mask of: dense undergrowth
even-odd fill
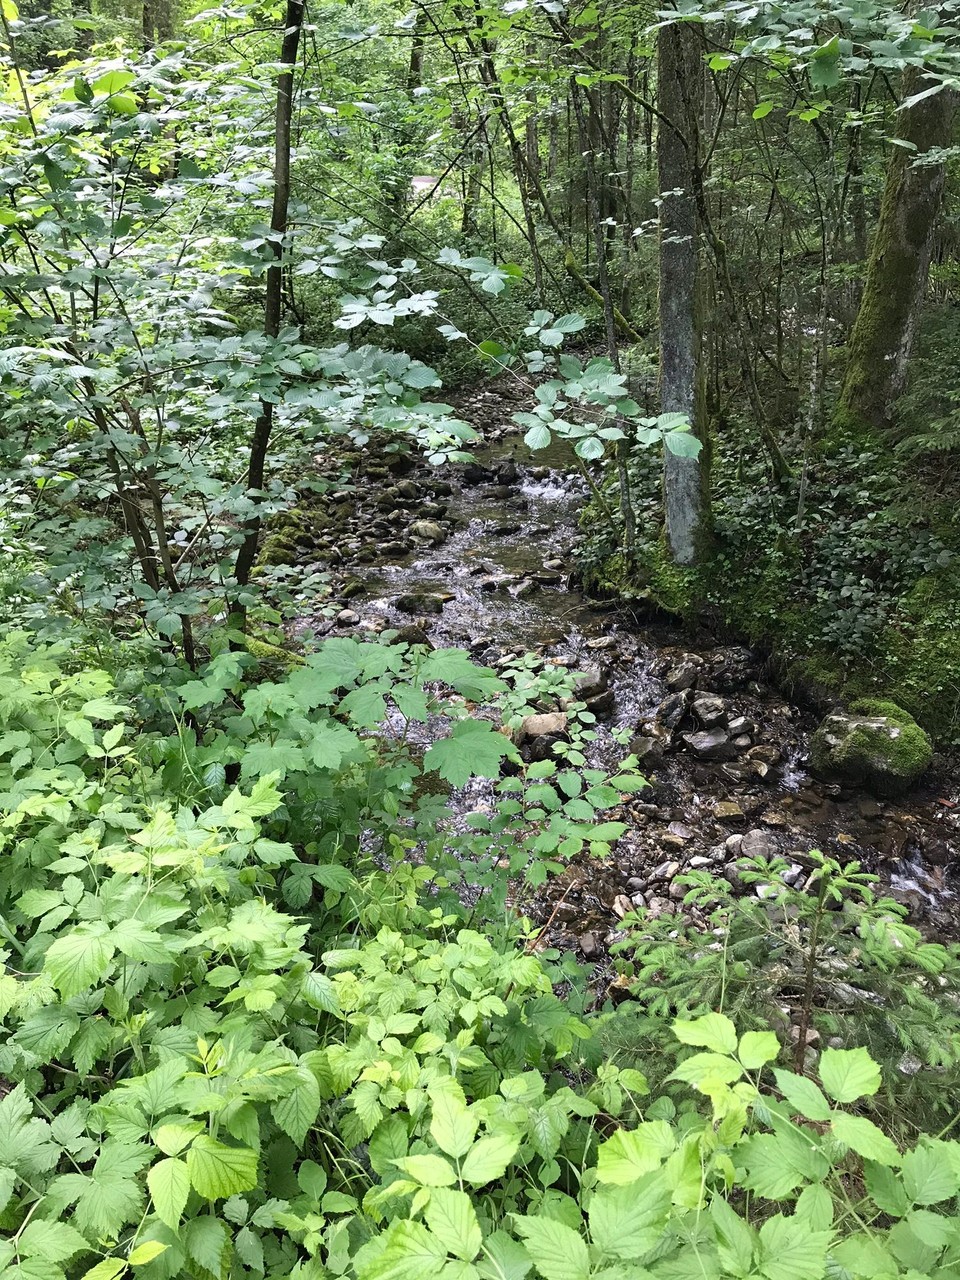
[[[630,1002],[598,1009],[585,972],[570,958],[540,950],[520,907],[506,907],[509,881],[519,896],[586,843],[599,859],[624,828],[602,815],[643,784],[627,762],[614,777],[580,775],[575,734],[566,759],[525,766],[501,782],[498,814],[460,837],[444,829],[444,787],[497,772],[511,746],[472,706],[500,701],[508,721],[539,691],[517,680],[513,688],[457,651],[429,652],[386,642],[328,641],[283,679],[267,681],[246,655],[225,650],[198,674],[177,668],[132,692],[122,670],[82,665],[69,645],[39,645],[21,633],[0,648],[0,917],[6,970],[1,980],[0,1257],[8,1280],[288,1276],[415,1280],[430,1272],[454,1280],[639,1280],[643,1278],[955,1276],[960,1156],[949,1099],[957,1068],[960,984],[956,950],[924,943],[859,872],[819,860],[819,893],[791,894],[772,865],[742,870],[775,888],[740,904],[693,876],[690,897],[713,903],[715,935],[667,937],[659,921],[627,920],[621,960]],[[451,730],[423,755],[375,728],[441,714]],[[802,1009],[801,1038],[826,1047],[799,1054],[786,1009]]]
[[[691,618],[702,616],[772,653],[782,675],[822,698],[886,697],[911,713],[943,746],[960,743],[960,653],[954,640],[960,623],[960,531],[949,481],[953,427],[945,392],[933,388],[928,361],[918,357],[913,393],[901,416],[900,442],[870,434],[828,436],[809,452],[794,476],[775,486],[754,440],[715,450],[711,553],[701,569],[682,569],[669,562],[659,530],[660,478],[655,468],[640,464],[636,480],[642,531],[632,563],[617,547],[608,518],[595,512],[584,549],[584,571],[589,583],[599,589],[648,598],[668,610]],[[943,417],[934,418],[934,402],[940,403]]]

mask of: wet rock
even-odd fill
[[[745,833],[742,838],[739,851],[742,856],[767,859],[774,857],[778,851],[777,843],[768,833],[756,828]]]
[[[758,660],[750,650],[741,646],[729,646],[715,651],[711,656],[711,684],[718,692],[728,694],[737,692],[746,688],[752,681],[756,680],[760,672]]]
[[[732,754],[732,749],[728,734],[724,728],[715,728],[681,735],[682,740],[699,759],[715,761],[729,759]]]
[[[550,571],[563,571],[566,566],[564,561],[558,558],[555,558],[544,561],[544,569]]]
[[[339,626],[349,627],[357,625],[360,621],[360,617],[355,611],[347,609],[342,609],[336,616],[336,621]]]
[[[533,574],[533,580],[541,586],[555,586],[562,585],[565,576],[560,572],[541,571]]]
[[[507,592],[514,579],[509,575],[492,575],[482,579],[479,583],[479,587],[482,592],[489,593],[503,593]]]
[[[402,612],[414,615],[439,615],[443,611],[444,600],[443,596],[420,592],[402,594],[394,600],[394,607]]]
[[[733,823],[741,821],[744,817],[743,811],[739,804],[733,801],[721,801],[714,805],[713,813],[716,820],[722,823]]]
[[[816,773],[837,776],[867,786],[881,797],[901,795],[921,776],[932,760],[932,746],[929,738],[911,717],[894,703],[865,700],[854,704],[849,713],[835,713],[825,718],[811,740],[811,762]]]
[[[586,699],[586,709],[592,714],[599,718],[604,718],[612,714],[615,708],[615,695],[611,689]]]
[[[725,720],[727,712],[727,701],[715,694],[706,693],[695,697],[692,701],[692,709],[697,718],[704,727],[708,728],[718,725]]]
[[[511,590],[511,594],[517,599],[523,599],[528,598],[536,593],[537,589],[537,585],[532,579],[523,579],[516,587]]]
[[[510,536],[522,532],[522,524],[514,522],[506,522],[491,527],[489,531],[491,536],[502,537]]]
[[[502,502],[515,498],[514,489],[507,485],[490,485],[486,491],[487,495],[494,501]]]
[[[616,648],[616,638],[613,636],[603,636],[590,639],[586,641],[586,648],[593,650],[610,650]]]
[[[655,720],[669,732],[673,732],[679,725],[689,709],[692,699],[692,692],[689,688],[678,692],[672,693],[659,704],[654,714]]]
[[[425,645],[432,648],[431,642],[424,628],[416,623],[412,623],[398,629],[395,636],[394,643],[405,643],[413,645]]]
[[[867,820],[872,820],[880,817],[882,813],[882,807],[875,798],[863,796],[859,798],[857,807],[860,817]]]
[[[759,744],[750,748],[747,753],[748,759],[761,762],[770,768],[779,764],[782,758],[781,750],[773,744]]]
[[[521,478],[521,474],[516,462],[511,459],[501,464],[497,474],[501,483],[505,485],[515,485]]]
[[[409,531],[413,536],[424,539],[434,544],[438,544],[444,541],[447,535],[443,528],[434,521],[421,519],[413,522],[410,526]]]
[[[622,919],[634,910],[634,905],[630,898],[624,894],[620,894],[613,900],[612,909],[618,918]]]
[[[690,827],[679,821],[672,821],[668,826],[667,830],[669,834],[683,841],[687,841],[694,838],[695,833]]]
[[[686,842],[683,838],[673,834],[667,833],[659,837],[659,841],[664,850],[679,852],[683,850]]]
[[[587,700],[607,690],[608,686],[608,675],[606,669],[599,666],[594,666],[577,673],[574,679],[573,690],[577,697],[583,700]]]
[[[578,944],[581,954],[588,959],[595,957],[600,954],[601,949],[600,942],[596,934],[592,932],[586,932],[579,937]]]
[[[462,472],[462,477],[464,485],[473,486],[482,484],[490,480],[492,476],[492,472],[474,461],[465,465]]]
[[[703,659],[696,655],[687,655],[673,666],[666,672],[665,681],[670,691],[680,691],[695,688],[704,664]]]
[[[637,758],[638,764],[641,768],[645,767],[649,768],[658,764],[663,760],[665,745],[661,738],[654,736],[641,735],[632,739],[629,745],[629,751]]]
[[[735,736],[745,735],[751,737],[756,733],[757,727],[756,722],[745,716],[738,716],[728,720],[727,727],[730,733]]]

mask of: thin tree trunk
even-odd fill
[[[282,268],[283,247],[288,225],[294,78],[305,8],[303,0],[286,0],[285,27],[280,59],[284,69],[278,78],[275,117],[274,189],[271,222],[271,245],[275,260],[267,269],[264,326],[264,335],[275,339],[279,334],[282,315]],[[274,405],[263,399],[252,437],[246,489],[255,502],[261,494],[274,417]],[[262,520],[257,512],[246,524],[244,538],[237,555],[235,575],[238,586],[247,586],[256,558]]]
[[[891,155],[861,303],[850,338],[847,371],[836,417],[838,425],[857,428],[885,428],[891,423],[895,404],[904,388],[907,367],[927,281],[932,243],[942,201],[946,167],[941,163],[921,163],[927,151],[951,146],[957,94],[946,88],[902,111],[898,138],[909,146],[895,146]],[[905,76],[906,95],[918,90],[921,84],[915,73]]]
[[[700,558],[709,522],[708,446],[703,428],[700,321],[698,299],[699,220],[696,193],[699,183],[695,104],[703,103],[699,85],[704,68],[694,31],[682,24],[662,26],[658,35],[657,62],[660,121],[657,136],[660,207],[659,298],[660,326],[660,412],[685,414],[703,445],[698,458],[679,457],[666,450],[664,461],[664,495],[666,540],[671,558],[678,564],[691,565]]]

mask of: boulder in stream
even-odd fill
[[[401,595],[394,600],[394,606],[401,612],[418,616],[425,615],[439,615],[442,611],[444,603],[444,596],[421,592],[413,592]]]
[[[811,763],[816,773],[828,776],[837,776],[866,786],[880,797],[898,797],[915,783],[931,763],[933,753],[930,739],[913,718],[895,703],[866,699],[853,703],[848,713],[833,713],[825,718],[811,740]]]
[[[710,761],[729,760],[734,753],[727,731],[719,726],[693,733],[681,734],[682,740],[693,753],[701,759]]]
[[[409,527],[409,532],[414,536],[435,544],[439,544],[445,540],[447,535],[443,528],[435,522],[427,519],[421,519],[413,522]]]

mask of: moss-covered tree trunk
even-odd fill
[[[957,94],[947,89],[917,101],[901,113],[898,140],[890,159],[878,222],[873,240],[862,301],[850,336],[847,371],[837,413],[838,426],[884,428],[890,423],[896,401],[904,389],[906,370],[927,281],[932,242],[942,201],[946,166],[924,161],[929,152],[951,145]],[[907,97],[922,87],[916,76],[908,74],[905,85]]]
[[[699,159],[698,115],[703,99],[703,61],[696,30],[683,23],[660,28],[657,57],[659,124],[657,146],[660,201],[659,216],[659,388],[661,413],[684,413],[705,445],[698,458],[678,457],[665,450],[664,469],[665,530],[669,554],[676,564],[694,564],[701,554],[709,524],[709,452],[703,428],[699,291],[699,224],[696,195]]]

